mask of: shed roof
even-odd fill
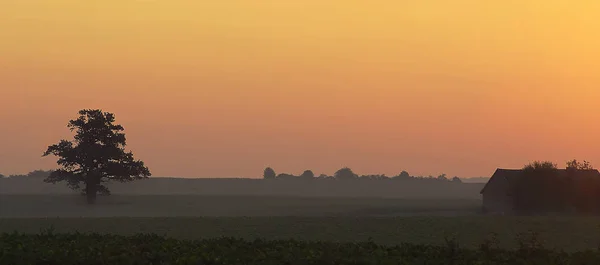
[[[521,169],[501,169],[499,167],[488,181],[480,192],[481,195],[488,186],[493,178],[501,178],[506,179],[510,186],[515,183],[518,179],[522,177],[524,171]],[[588,177],[586,178],[595,177],[600,177],[600,172],[595,169],[590,170],[582,170],[578,171],[578,177]],[[559,176],[567,177],[567,169],[557,169]]]

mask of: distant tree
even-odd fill
[[[69,121],[67,127],[76,133],[73,141],[62,140],[57,144],[49,146],[43,156],[53,155],[59,157],[57,163],[61,168],[52,172],[44,181],[50,183],[55,183],[65,181],[70,189],[80,190],[80,184],[84,183],[85,187],[82,193],[86,195],[88,204],[95,204],[97,194],[110,195],[109,189],[100,183],[111,181],[127,182],[139,179],[147,178],[152,175],[142,161],[134,159],[133,152],[125,152],[126,140],[124,129],[121,125],[114,124],[115,120],[114,114],[97,110],[84,109],[80,111],[77,119]]]
[[[446,174],[442,174],[438,176],[437,179],[437,180],[444,181],[448,181],[447,176],[446,178]]]
[[[53,171],[35,170],[26,175],[26,177],[33,178],[43,179],[48,177],[52,172]]]
[[[580,213],[600,213],[600,179],[590,163],[586,161],[582,162],[575,160],[567,161],[567,166],[565,171],[558,170],[555,163],[549,162],[541,162],[537,161],[529,164],[523,168],[524,172],[522,176],[518,178],[516,184],[510,184],[513,186],[512,193],[515,203],[516,210],[527,213],[544,212],[571,212],[576,211]]]
[[[334,178],[325,174],[321,174],[316,178],[321,179],[327,179]]]
[[[5,178],[5,175],[1,174],[0,175],[0,179],[3,178]]]
[[[575,159],[572,160],[567,162],[566,168],[568,169],[585,170],[592,170],[594,169],[592,165],[587,161],[584,160],[583,163],[580,162]]]
[[[458,177],[456,176],[452,178],[452,182],[455,183],[462,183],[462,180]]]
[[[408,172],[406,171],[402,171],[401,173],[397,175],[392,177],[393,180],[407,180],[412,179],[412,178]]]
[[[566,168],[568,180],[563,187],[566,191],[565,197],[567,197],[572,207],[578,211],[584,213],[600,212],[600,179],[592,172],[588,172],[595,169],[588,161],[579,162],[575,159],[567,162]]]
[[[314,173],[310,170],[305,170],[301,175],[300,177],[304,179],[313,179],[314,177]]]
[[[359,177],[358,177],[359,179],[368,180],[381,180],[390,179],[384,174],[373,174],[371,175],[362,175]]]
[[[264,171],[263,176],[264,179],[275,179],[276,177],[276,172],[270,167],[266,167]]]
[[[277,179],[294,179],[297,177],[291,174],[283,173],[281,173],[276,176]]]
[[[376,179],[377,175],[361,175],[357,177],[359,178],[357,179],[365,180],[369,180]]]
[[[357,179],[358,177],[358,175],[353,172],[350,168],[346,167],[342,168],[335,172],[334,176],[336,179],[343,180],[348,180]]]
[[[35,170],[25,174],[19,174],[7,176],[10,178],[32,178],[43,179],[49,176],[52,172],[53,171]]]
[[[534,171],[539,171],[556,170],[558,166],[554,163],[550,161],[535,161],[533,162],[528,164],[523,167],[523,171],[529,172]]]
[[[469,183],[487,183],[489,181],[489,177],[469,177],[471,178],[467,178],[461,179],[462,182]]]
[[[513,184],[513,189],[512,193],[515,201],[515,210],[525,213],[562,210],[566,201],[565,194],[563,187],[567,185],[566,179],[560,177],[558,173],[557,165],[549,161],[535,161],[528,164],[523,167],[523,176],[517,180],[517,184]]]
[[[406,171],[403,171],[397,176],[402,179],[407,179],[411,178],[410,174]]]

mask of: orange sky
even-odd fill
[[[549,159],[563,165],[568,158],[586,159],[600,165],[600,125],[596,122],[600,108],[600,1],[527,0],[489,1],[472,0],[372,1],[313,0],[293,1],[267,0],[190,1],[176,0],[130,1],[4,0],[0,5],[0,174],[24,173],[37,168],[54,168],[55,159],[40,157],[46,146],[70,135],[65,125],[82,108],[99,108],[116,113],[118,122],[125,126],[130,148],[158,176],[213,177],[260,177],[265,166],[272,166],[278,172],[299,174],[305,169],[328,174],[346,165],[360,174],[373,173],[397,174],[402,170],[424,175],[445,173],[462,177],[489,176],[496,167],[519,167],[532,160]]]

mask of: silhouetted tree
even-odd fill
[[[263,176],[264,179],[274,179],[276,178],[276,174],[274,170],[270,167],[266,167],[264,171]]]
[[[376,174],[372,175],[361,175],[359,178],[359,179],[364,180],[379,180],[390,179],[384,174]]]
[[[456,176],[452,178],[452,182],[455,183],[462,183],[462,180],[458,177]]]
[[[523,176],[517,180],[517,182],[513,188],[516,211],[524,213],[543,212],[562,210],[565,205],[566,200],[565,195],[564,188],[566,184],[564,179],[559,176],[556,164],[549,161],[535,161],[523,167]]]
[[[42,179],[48,177],[51,173],[53,171],[35,170],[25,174],[20,174],[7,176],[10,178],[33,178]]]
[[[600,179],[598,171],[594,169],[590,163],[585,160],[582,164],[576,160],[567,162],[567,168],[564,170],[557,169],[555,164],[551,162],[539,162],[537,161],[527,165],[523,169],[523,175],[513,184],[511,192],[515,201],[515,211],[524,213],[576,211],[582,213],[600,213]]]
[[[313,179],[314,177],[314,173],[310,170],[305,170],[301,175],[300,177],[306,179]]]
[[[594,169],[592,165],[587,161],[584,160],[583,163],[580,162],[575,159],[572,160],[567,162],[566,168],[568,169],[585,170],[592,170]]]
[[[2,174],[0,174],[0,179],[3,178],[4,178],[6,177]]]
[[[277,179],[294,179],[297,177],[291,174],[283,173],[281,173],[276,176]]]
[[[554,163],[550,161],[535,161],[533,162],[528,164],[523,167],[524,172],[530,172],[537,171],[541,172],[542,171],[549,171],[556,170],[558,166]]]
[[[406,171],[402,171],[398,176],[393,177],[393,179],[403,180],[407,180],[411,178],[410,174]]]
[[[35,170],[26,174],[13,174],[8,176],[8,178],[44,178],[48,176],[52,171]]]
[[[597,172],[589,162],[584,160],[583,164],[575,159],[567,162],[566,169],[568,181],[564,187],[568,189],[565,196],[568,197],[572,207],[579,212],[585,213],[600,212],[600,180],[596,174]]]
[[[52,172],[53,171],[35,170],[25,175],[28,177],[32,178],[36,178],[40,179],[47,178]]]
[[[444,181],[448,181],[447,176],[446,178],[446,174],[442,174],[438,176],[437,179],[437,180]]]
[[[97,110],[84,109],[80,111],[77,119],[69,121],[67,127],[72,131],[76,131],[73,141],[62,140],[57,144],[49,146],[43,156],[53,155],[59,157],[57,163],[61,168],[52,172],[44,181],[50,183],[55,183],[65,181],[71,189],[79,190],[82,182],[85,186],[83,192],[86,196],[89,204],[95,203],[97,193],[105,195],[111,194],[108,188],[100,183],[111,181],[127,182],[139,179],[147,178],[152,175],[142,161],[134,159],[133,152],[125,152],[126,140],[124,129],[121,125],[114,124],[115,120],[114,114]]]
[[[336,179],[343,180],[348,180],[357,179],[358,177],[358,175],[353,172],[350,168],[346,167],[342,168],[335,172],[334,176]]]
[[[325,174],[321,174],[316,178],[321,179],[329,179],[334,177],[330,176],[329,176]]]

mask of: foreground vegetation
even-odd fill
[[[90,234],[57,234],[47,232],[39,235],[4,234],[0,235],[0,264],[59,264],[63,265],[76,264],[98,265],[103,264],[220,264],[227,265],[248,264],[407,264],[462,264],[526,264],[530,265],[577,264],[600,264],[600,251],[590,251],[571,253],[544,249],[530,239],[519,239],[519,248],[512,250],[500,250],[490,241],[482,243],[478,249],[464,249],[450,238],[443,246],[407,244],[392,246],[378,245],[372,242],[350,243],[338,243],[318,241],[306,242],[294,240],[258,240],[249,241],[241,239],[225,238],[189,241],[166,238],[151,234],[141,234],[129,236]]]
[[[153,233],[180,240],[201,240],[223,237],[233,237],[251,241],[256,239],[279,240],[323,241],[342,243],[352,243],[370,241],[380,245],[392,246],[406,243],[439,246],[444,246],[447,238],[453,238],[462,248],[477,249],[480,243],[493,238],[499,248],[510,250],[520,247],[515,239],[516,235],[526,235],[531,231],[535,233],[538,242],[548,248],[564,250],[570,252],[599,249],[600,243],[600,218],[592,217],[505,217],[471,216],[453,217],[416,216],[412,217],[219,217],[131,218],[124,217],[114,218],[12,218],[0,219],[0,233],[4,232],[8,233],[17,232],[32,235],[38,234],[45,229],[53,228],[56,233],[98,233],[104,235],[132,236],[141,233]]]

